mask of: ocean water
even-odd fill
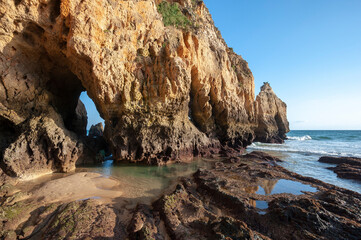
[[[321,163],[317,161],[321,156],[352,157],[357,157],[361,158],[361,131],[339,131],[311,130],[300,130],[296,131],[292,131],[287,134],[288,138],[284,144],[269,144],[256,142],[249,146],[246,151],[250,152],[256,150],[267,152],[272,155],[278,157],[284,161],[280,165],[299,174],[315,178],[325,182],[361,193],[361,183],[357,181],[338,178],[336,174],[332,171],[327,169],[327,167],[336,166],[332,164]]]

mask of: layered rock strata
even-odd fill
[[[221,145],[239,149],[248,145],[256,138],[269,142],[280,141],[289,127],[285,117],[286,106],[266,86],[255,102],[254,79],[246,61],[227,47],[203,2],[187,0],[171,1],[167,4],[152,0],[142,1],[54,0],[32,1],[24,0],[20,1],[6,0],[0,2],[0,123],[5,128],[1,130],[1,166],[7,174],[19,176],[33,169],[33,162],[42,162],[50,158],[49,162],[34,164],[35,170],[44,165],[44,170],[67,171],[74,168],[75,161],[81,156],[85,122],[78,99],[81,91],[86,90],[105,122],[105,138],[116,160],[140,161],[153,164],[164,164],[176,161],[190,161],[194,155],[206,155],[218,152]],[[42,123],[43,119],[48,119],[61,134],[60,140],[52,140],[48,133],[49,125]],[[169,26],[169,13],[175,14],[183,21]],[[11,152],[25,156],[26,161],[14,163],[21,160],[12,156]],[[163,4],[162,15],[157,9]],[[33,144],[40,149],[32,149]]]

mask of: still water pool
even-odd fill
[[[89,165],[78,168],[76,172],[94,172],[99,173],[108,178],[113,178],[119,181],[120,185],[119,188],[123,193],[122,198],[127,200],[131,203],[143,203],[148,204],[159,198],[167,189],[172,190],[172,186],[176,184],[176,180],[180,177],[184,177],[189,176],[196,172],[200,168],[210,168],[216,160],[204,159],[197,159],[191,163],[185,164],[174,164],[166,166],[154,166],[134,164],[114,164],[112,160],[106,161],[99,165]]]

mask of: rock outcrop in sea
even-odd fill
[[[283,143],[284,139],[286,139],[286,133],[290,131],[286,113],[287,105],[280,99],[279,99],[273,91],[268,82],[265,82],[261,89],[259,94],[256,99],[255,105],[257,120],[257,127],[255,130],[256,141],[264,142],[269,143]]]
[[[337,165],[334,167],[328,167],[328,169],[332,170],[336,173],[338,177],[347,179],[351,179],[361,181],[361,158],[351,157],[338,157],[324,156],[319,159],[319,162],[333,164]]]
[[[81,160],[87,147],[84,141],[86,118],[83,104],[79,100],[80,92],[85,91],[94,102],[105,123],[104,136],[115,159],[161,165],[177,161],[190,161],[195,156],[204,156],[218,152],[222,145],[239,150],[247,146],[255,139],[268,142],[282,142],[288,129],[285,104],[277,98],[267,83],[255,101],[254,79],[246,61],[227,46],[214,24],[210,14],[203,1],[193,0],[164,1],[154,0],[141,1],[53,0],[30,1],[20,0],[5,0],[0,2],[0,159],[2,170],[8,175],[25,178],[51,171],[67,172],[75,168],[76,161]]]

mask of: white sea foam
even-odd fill
[[[266,144],[262,143],[256,142],[251,144],[248,148],[248,149],[253,150],[272,151],[281,152],[295,153],[302,154],[310,155],[308,154],[323,156],[331,156],[350,157],[361,157],[361,154],[357,154],[347,153],[332,151],[317,150],[315,149],[297,149],[284,146],[286,145],[270,144]]]
[[[283,161],[280,165],[290,170],[302,175],[322,180],[322,181],[355,191],[361,193],[361,184],[354,181],[338,178],[337,175],[328,169],[326,168],[330,165],[318,162],[319,158],[322,156],[347,157],[356,157],[361,158],[361,131],[319,131],[291,131],[289,134],[289,139],[282,144],[278,144],[262,143],[256,142],[248,147],[248,152],[255,151],[263,151],[280,158]]]
[[[312,137],[308,135],[304,135],[306,136],[298,137],[288,137],[288,140],[298,140],[299,141],[312,140]]]

